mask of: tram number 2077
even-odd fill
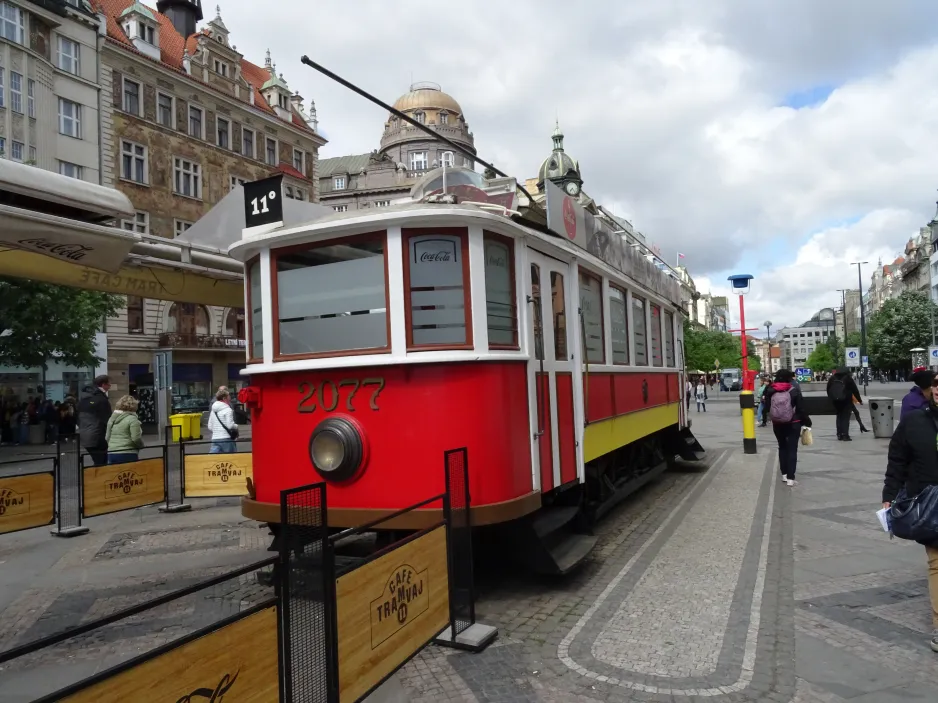
[[[358,391],[367,389],[371,391],[369,402],[370,409],[375,411],[379,410],[378,398],[385,385],[385,379],[380,377],[361,379],[345,379],[336,383],[329,380],[325,380],[318,384],[304,381],[298,384],[298,391],[301,396],[297,407],[298,413],[314,413],[317,409],[317,398],[323,410],[329,412],[336,410],[341,400],[341,392],[344,387],[351,389],[345,397],[345,409],[350,412],[355,412],[353,401]]]

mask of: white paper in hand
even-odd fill
[[[876,511],[876,515],[878,519],[880,524],[885,532],[889,533],[890,531],[889,520],[888,516],[889,510],[888,508],[884,508]]]

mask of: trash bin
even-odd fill
[[[170,425],[172,428],[172,435],[170,439],[173,442],[183,441],[191,439],[191,423],[187,414],[175,414],[169,416]],[[179,428],[177,431],[175,428]]]
[[[189,425],[189,435],[193,440],[200,440],[202,437],[202,422],[201,424],[202,415],[201,411],[194,413],[188,413],[187,417]]]
[[[891,438],[894,428],[894,399],[885,397],[880,398],[869,398],[867,400],[870,410],[872,429],[875,438]]]

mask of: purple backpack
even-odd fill
[[[773,423],[780,424],[791,423],[794,417],[794,408],[791,393],[791,390],[786,391],[778,391],[771,396],[769,416]]]

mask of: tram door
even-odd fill
[[[535,411],[534,452],[540,476],[542,494],[577,479],[573,381],[574,363],[572,358],[571,327],[577,321],[577,309],[570,305],[570,286],[575,283],[569,279],[569,267],[562,262],[529,250],[530,284],[529,303],[532,309],[530,334],[531,347],[534,352],[529,369],[529,380],[535,391]]]

